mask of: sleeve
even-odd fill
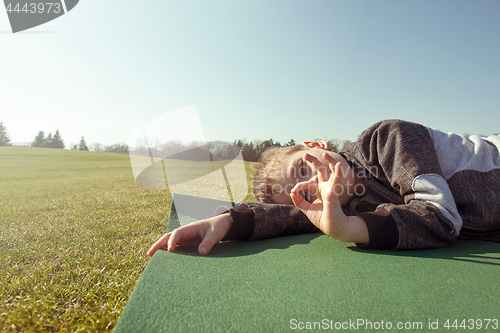
[[[358,214],[365,220],[369,233],[369,244],[357,244],[358,247],[381,249],[405,250],[434,248],[446,246],[456,238],[456,234],[452,223],[432,204],[414,200],[406,204],[401,205],[391,204],[383,204],[379,206],[375,212]]]
[[[416,249],[440,247],[446,245],[458,236],[462,222],[450,189],[442,173],[430,134],[425,126],[399,120],[388,120],[376,124],[363,132],[358,141],[349,148],[345,154],[369,173],[367,183],[368,188],[389,203],[378,206],[376,211],[359,214],[367,224],[370,242],[364,246],[373,248],[408,249]]]
[[[239,205],[229,210],[231,216],[233,221],[230,229],[224,240],[256,240],[275,237],[299,234],[322,232],[311,223],[305,214],[302,213],[299,209],[292,205],[268,204],[246,202]]]

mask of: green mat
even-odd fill
[[[308,234],[251,242],[226,242],[216,245],[208,256],[203,257],[197,254],[196,248],[179,248],[173,253],[158,251],[150,261],[133,291],[114,332],[281,332],[311,329],[352,332],[387,331],[450,331],[455,332],[486,331],[500,331],[500,244],[475,241],[458,241],[446,248],[421,251],[373,251],[357,249],[354,244],[342,243],[320,234]],[[172,206],[169,226],[179,225],[178,215]]]

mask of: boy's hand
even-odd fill
[[[368,243],[368,231],[365,223],[359,216],[346,216],[342,210],[338,194],[347,189],[342,189],[341,179],[342,175],[340,162],[334,164],[335,160],[327,154],[323,154],[323,158],[328,164],[329,170],[317,159],[313,156],[306,154],[306,160],[314,171],[316,171],[316,176],[307,181],[296,184],[292,190],[290,195],[293,202],[309,219],[313,224],[329,236],[338,240],[346,242]],[[299,193],[302,191],[308,191],[316,195],[317,199],[311,203],[307,202]]]
[[[198,245],[198,252],[202,255],[207,255],[214,245],[218,243],[222,240],[229,230],[232,222],[231,217],[228,212],[205,220],[201,220],[179,228],[163,236],[148,250],[147,255],[151,257],[159,249],[167,247],[169,252],[173,252],[177,245],[182,246],[193,246]]]

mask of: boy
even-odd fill
[[[198,245],[199,254],[206,255],[215,243],[228,239],[247,239],[251,240],[295,234],[321,231],[338,240],[355,243],[361,247],[391,249],[419,249],[445,246],[458,237],[500,242],[500,136],[494,135],[484,138],[477,136],[466,137],[452,133],[446,133],[417,124],[399,120],[386,120],[373,125],[361,134],[360,138],[339,154],[327,152],[325,142],[306,142],[303,148],[292,148],[284,152],[265,155],[256,176],[254,189],[258,203],[244,203],[223,214],[182,227],[160,238],[148,252],[149,257],[158,249],[166,247],[172,252],[177,245]]]

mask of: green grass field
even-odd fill
[[[166,217],[170,214],[171,193],[167,190],[142,189],[135,184],[128,155],[34,148],[0,147],[0,331],[71,331],[76,332],[99,331],[112,331],[124,306],[142,271],[148,262],[145,250],[166,231]],[[251,164],[246,164],[247,171],[252,171]]]

